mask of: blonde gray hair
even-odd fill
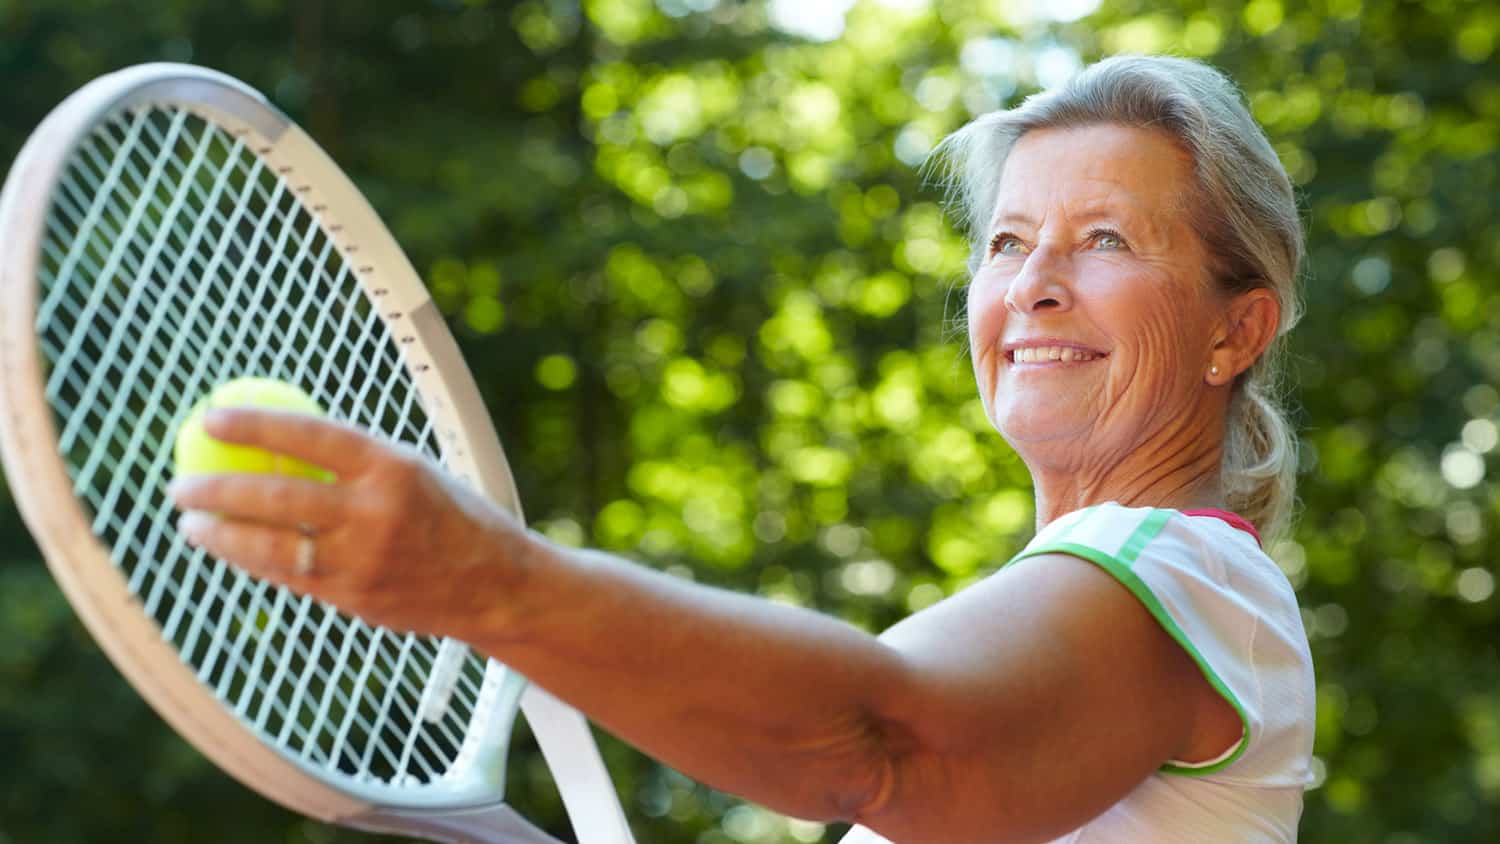
[[[1198,61],[1163,56],[1119,56],[1093,64],[1059,87],[1029,97],[1017,108],[983,115],[943,141],[934,159],[947,165],[949,195],[967,219],[973,245],[969,270],[976,270],[986,247],[986,231],[1007,156],[1021,136],[1036,129],[1112,124],[1155,129],[1173,138],[1193,158],[1196,190],[1187,199],[1197,229],[1214,261],[1207,269],[1217,285],[1230,295],[1262,287],[1275,294],[1282,312],[1276,337],[1268,350],[1234,385],[1226,427],[1221,474],[1227,505],[1253,523],[1268,541],[1287,530],[1295,497],[1297,441],[1284,407],[1281,389],[1285,336],[1301,316],[1296,282],[1303,253],[1303,236],[1292,184],[1265,135],[1249,113],[1236,86],[1224,74]]]

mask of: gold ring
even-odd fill
[[[314,573],[316,558],[316,543],[312,536],[303,534],[300,538],[298,546],[294,569],[295,574],[305,577]]]

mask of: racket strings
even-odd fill
[[[237,138],[184,111],[155,108],[123,113],[84,142],[56,192],[46,223],[38,330],[49,366],[47,391],[59,420],[59,445],[79,494],[95,513],[95,528],[148,612],[206,685],[251,728],[283,750],[350,777],[405,785],[430,782],[449,774],[464,742],[485,678],[485,660],[469,655],[447,716],[432,725],[417,717],[418,701],[437,654],[437,640],[374,629],[325,605],[266,584],[184,545],[173,527],[174,512],[164,492],[172,439],[188,408],[214,384],[240,373],[260,374],[298,383],[334,415],[439,456],[438,441],[406,371],[399,346],[349,271],[332,239],[289,187]]]
[[[277,180],[274,184],[277,195],[269,195],[262,181],[254,178],[255,172],[245,173],[245,184],[254,190],[256,196],[269,210],[263,219],[282,223],[280,238],[284,237],[292,220],[290,213],[301,209],[289,192],[284,192],[285,182]],[[322,266],[333,246],[332,241],[323,236],[322,229],[309,217],[303,216],[300,222],[304,229],[303,245],[311,244],[315,237],[322,240],[318,271],[323,273]],[[400,364],[395,355],[395,347],[389,343],[370,349],[355,347],[352,356],[356,359],[367,359],[372,354],[379,354],[392,377],[399,370]],[[295,264],[284,256],[287,251],[282,242],[261,262],[271,270],[284,269],[295,269]],[[361,346],[378,338],[376,332],[368,330],[375,322],[374,314],[369,311],[362,296],[347,305],[365,309],[368,318],[366,330],[354,335]],[[367,389],[385,382],[379,379],[363,379],[359,381],[340,379],[333,382],[340,391],[355,383],[363,383]],[[398,438],[420,441],[425,438],[425,432],[409,428],[396,433]],[[294,334],[303,330],[305,322],[295,319],[280,323]],[[347,278],[329,284],[331,288],[343,287],[353,294],[359,291]],[[304,296],[300,303],[304,313],[313,302],[317,301],[316,296]],[[235,236],[233,241],[245,253],[253,251]],[[160,133],[149,123],[145,129],[161,142]],[[210,204],[205,203],[211,215],[222,223],[222,218]],[[334,311],[328,309],[317,309],[320,321]],[[339,273],[348,273],[347,266],[341,260],[337,264]],[[309,342],[316,341],[316,326],[307,334]],[[347,307],[341,310],[346,315],[353,315],[358,311]],[[404,392],[409,401],[415,398],[415,392],[408,390]],[[403,412],[397,419],[406,420],[413,417]],[[260,166],[259,159],[249,158],[255,168]],[[357,407],[366,396],[358,396],[354,401]],[[293,346],[284,343],[280,348],[287,351]],[[192,184],[193,190],[201,192],[201,187]],[[298,260],[308,251],[304,248],[298,256]],[[344,396],[335,395],[335,402]],[[235,163],[243,163],[244,159],[240,159]]]

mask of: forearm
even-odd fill
[[[674,580],[607,555],[558,548],[525,531],[506,512],[411,454],[315,417],[242,410],[211,413],[209,434],[231,443],[261,447],[311,461],[336,457],[337,486],[248,474],[174,480],[173,497],[186,512],[179,527],[188,541],[267,580],[326,601],[382,627],[458,637],[514,666],[621,736],[696,777],[797,816],[852,818],[898,840],[959,841],[1054,837],[1114,803],[1164,762],[1190,749],[1202,700],[1226,711],[1229,737],[1207,735],[1193,758],[1211,758],[1237,735],[1238,718],[1193,660],[1133,592],[1092,562],[1062,553],[1028,558],[907,619],[879,640],[824,616]],[[293,566],[309,523],[317,526],[317,568],[304,571]]]
[[[886,718],[887,702],[905,681],[901,657],[874,637],[824,615],[682,581],[600,552],[565,549],[530,536],[523,545],[522,576],[499,588],[509,588],[466,634],[470,642],[586,712],[594,721],[661,760],[705,782],[799,817],[846,818],[880,794],[901,731]]]

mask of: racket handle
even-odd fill
[[[564,844],[557,839],[540,830],[506,804],[493,805],[461,811],[386,810],[356,818],[343,819],[341,824],[374,832],[412,836],[447,844]]]
[[[445,637],[440,644],[418,707],[418,714],[426,723],[437,723],[446,714],[468,650],[463,642]]]
[[[528,685],[521,698],[521,709],[536,738],[559,791],[579,844],[634,844],[634,839],[617,794],[586,719],[575,709],[533,683]]]

